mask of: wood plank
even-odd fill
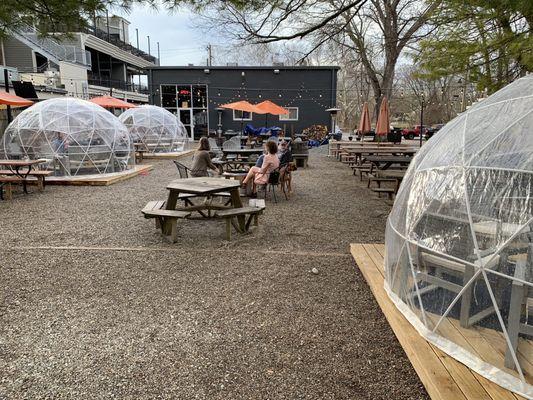
[[[137,176],[140,174],[153,170],[153,165],[136,165],[133,169],[125,171],[121,173],[112,173],[105,177],[97,176],[99,175],[84,176],[82,175],[70,178],[49,176],[45,181],[47,185],[83,186],[108,186]]]
[[[522,397],[511,392],[488,380],[426,341],[396,308],[384,290],[383,285],[385,245],[381,244],[351,244],[351,252],[358,266],[369,285],[376,299],[422,382],[433,399],[447,398],[454,399],[458,398],[496,400],[511,400],[522,399]],[[458,321],[447,318],[438,329],[443,335],[483,359],[489,343],[479,332],[470,333],[462,331],[471,331],[459,327]],[[432,314],[427,314],[430,319]],[[434,320],[439,317],[434,315]],[[471,336],[475,341],[470,341]]]
[[[491,400],[491,399],[495,400],[502,397],[494,398],[490,396],[478,380],[474,376],[472,371],[467,367],[446,354],[439,349],[430,344],[432,347],[435,353],[452,377],[466,397],[470,399]],[[380,248],[375,244],[374,245],[366,244],[364,246],[370,256],[376,264],[376,266],[383,275],[384,272],[384,260],[383,256],[385,248],[383,244]],[[463,339],[464,344],[467,344],[466,340]]]
[[[427,341],[422,338],[398,310],[389,298],[383,287],[383,277],[363,246],[359,244],[351,244],[351,251],[363,275],[367,281],[376,299],[403,348],[418,374],[432,399],[467,399],[450,375]],[[433,357],[428,356],[433,353]]]

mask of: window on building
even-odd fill
[[[245,111],[233,110],[233,120],[236,121],[242,121],[240,120],[247,121],[251,121],[253,116],[253,113],[247,112]]]
[[[279,118],[280,121],[298,121],[299,115],[299,108],[297,107],[283,107],[290,111],[289,112],[289,113],[284,115],[280,115]]]
[[[177,97],[176,86],[174,85],[161,85],[161,101],[162,107],[167,108],[176,108],[177,104]]]

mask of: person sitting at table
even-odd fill
[[[279,158],[277,157],[278,145],[274,142],[268,141],[265,146],[267,150],[267,154],[263,158],[262,166],[260,167],[255,166],[250,169],[246,177],[242,182],[242,186],[246,188],[249,181],[252,181],[253,183],[252,195],[256,195],[256,185],[262,185],[267,184],[269,179],[270,173],[279,167]]]
[[[199,141],[199,145],[193,157],[193,164],[190,171],[190,175],[193,177],[204,177],[209,176],[208,169],[218,172],[217,167],[212,163],[210,155],[210,147],[209,142],[207,137],[202,137]]]
[[[288,144],[284,139],[280,144],[279,148],[278,157],[280,161],[280,166],[282,167],[288,164],[292,161],[292,154],[288,146]]]

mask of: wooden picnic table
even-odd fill
[[[351,164],[354,164],[358,162],[361,162],[364,155],[391,155],[395,156],[400,154],[404,155],[408,155],[413,156],[418,150],[418,148],[408,147],[362,147],[358,148],[351,148],[343,149],[344,153],[351,159],[342,162],[347,162]],[[341,156],[341,162],[342,160],[342,154]]]
[[[169,191],[168,199],[166,205],[166,210],[175,210],[180,194],[189,194],[208,197],[223,192],[229,192],[231,200],[231,207],[221,206],[216,206],[208,203],[183,207],[179,210],[188,211],[196,211],[216,209],[235,208],[242,208],[243,204],[241,200],[239,189],[241,185],[238,180],[231,180],[218,178],[198,177],[199,178],[178,179],[171,182],[166,186]],[[244,232],[245,229],[245,215],[239,215],[237,218],[239,226]]]
[[[259,155],[263,154],[264,150],[263,148],[259,147],[258,148],[254,148],[234,149],[222,149],[223,155],[224,158],[228,155],[233,154],[239,156],[248,156],[253,154],[257,154]]]
[[[48,162],[48,160],[44,159],[36,159],[34,160],[0,160],[0,167],[5,167],[15,175],[21,179],[22,181],[24,193],[28,194],[27,189],[27,179],[36,165]]]
[[[372,155],[366,156],[363,159],[371,163],[370,173],[372,173],[374,166],[380,170],[385,170],[389,168],[394,164],[398,164],[403,166],[409,165],[413,157],[409,156],[400,156],[378,155]]]

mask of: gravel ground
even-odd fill
[[[225,241],[223,221],[183,221],[179,244],[165,244],[151,222],[139,214],[146,201],[166,198],[165,184],[178,175],[171,161],[156,162],[153,172],[109,187],[47,187],[44,193],[18,194],[12,202],[0,202],[1,227],[0,242],[0,399],[110,399],[427,399],[427,395],[349,254],[349,242],[382,242],[388,205],[357,182],[347,167],[314,150],[307,169],[294,172],[294,198],[274,204],[269,201],[259,228],[250,234]]]

